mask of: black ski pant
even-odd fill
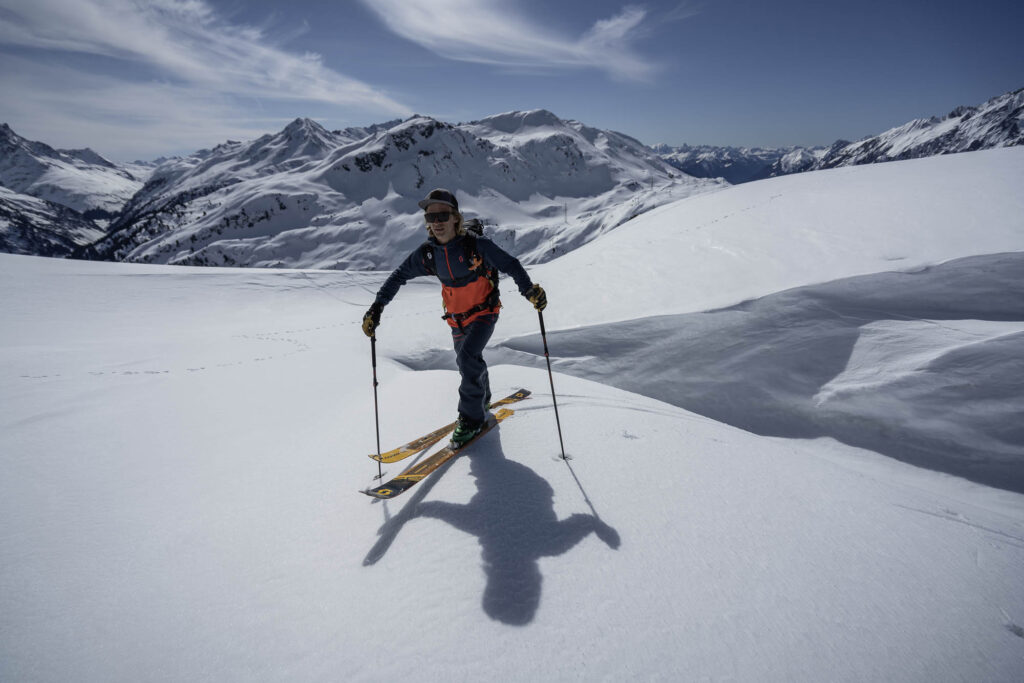
[[[483,351],[493,333],[498,315],[484,315],[460,328],[452,328],[453,341],[457,365],[461,375],[461,382],[459,392],[459,414],[475,422],[484,422],[488,413],[487,408],[491,399],[488,371],[483,356]]]

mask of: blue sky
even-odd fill
[[[0,118],[21,135],[59,147],[89,147],[117,161],[185,153],[230,139],[245,139],[278,130],[296,116],[310,117],[332,129],[424,114],[457,123],[511,110],[543,108],[593,126],[618,130],[648,143],[786,146],[829,144],[840,138],[854,140],[918,117],[945,114],[958,105],[977,103],[1024,85],[1024,4],[1018,1],[874,0],[835,2],[828,0],[669,0],[664,2],[447,0],[295,0],[288,4],[267,0],[0,0]]]

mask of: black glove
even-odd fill
[[[541,286],[535,283],[527,292],[525,296],[534,306],[536,310],[543,311],[547,304],[547,300],[545,292]]]
[[[363,316],[362,324],[362,328],[367,337],[373,337],[376,329],[379,325],[381,315],[383,308],[379,303],[375,302]]]

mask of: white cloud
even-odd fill
[[[457,60],[520,67],[597,68],[620,80],[648,80],[657,67],[637,54],[632,45],[638,37],[639,28],[646,16],[645,9],[628,5],[617,16],[597,22],[581,37],[567,36],[515,12],[507,3],[500,0],[432,0],[428,3],[415,3],[408,0],[360,0],[395,33],[444,57]]]
[[[0,92],[4,93],[1,116],[19,135],[60,148],[91,147],[104,156],[116,161],[147,159],[170,154],[184,154],[215,145],[228,139],[250,139],[282,126],[282,117],[267,116],[252,108],[242,108],[230,97],[207,90],[168,82],[138,83],[100,74],[85,73],[63,66],[47,65],[16,57],[5,57],[0,72]]]
[[[375,87],[327,68],[316,54],[295,54],[273,44],[260,28],[230,24],[202,0],[0,0],[0,45],[96,55],[148,66],[162,77],[191,88],[235,96],[319,102],[400,116],[410,113],[409,108]]]

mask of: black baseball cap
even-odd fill
[[[433,190],[422,200],[418,202],[419,207],[425,210],[431,204],[439,203],[448,205],[456,211],[459,211],[458,201],[453,193],[445,189],[439,188]]]

